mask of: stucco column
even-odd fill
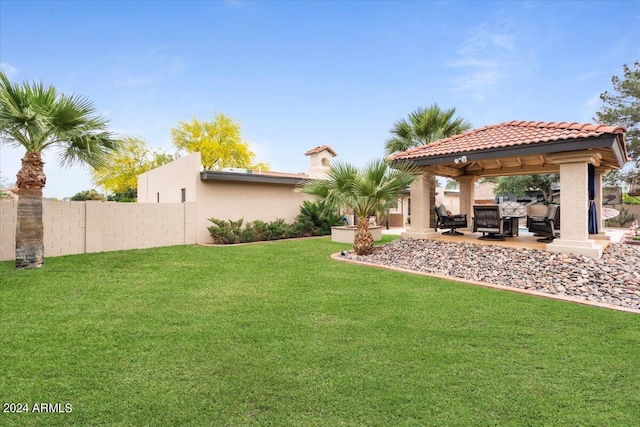
[[[473,206],[475,199],[475,182],[478,178],[474,176],[461,176],[454,179],[459,183],[460,195],[459,202],[459,206],[460,214],[467,214],[468,220],[470,222],[473,212]]]
[[[560,165],[560,238],[555,239],[552,243],[547,244],[547,250],[555,252],[580,254],[596,258],[601,257],[604,246],[589,238],[588,229],[588,208],[589,204],[588,191],[588,170],[587,165],[590,163],[599,166],[599,153],[584,152],[574,152],[554,154],[548,157],[551,161]]]
[[[430,196],[431,192],[430,183],[430,177],[429,173],[421,172],[411,185],[410,191],[411,195],[411,203],[410,226],[405,233],[401,233],[403,238],[425,238],[436,233],[430,227],[430,217],[435,214],[430,203]]]

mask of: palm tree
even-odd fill
[[[53,86],[46,87],[41,83],[32,83],[12,84],[4,73],[0,72],[0,136],[4,142],[13,147],[22,147],[27,151],[22,160],[22,166],[17,175],[18,201],[16,235],[16,252],[15,263],[16,269],[41,268],[44,262],[43,228],[42,217],[42,190],[47,182],[43,169],[42,153],[50,149],[58,148],[61,165],[70,166],[77,162],[85,163],[95,168],[103,167],[105,156],[118,145],[111,133],[106,130],[106,119],[94,115],[95,109],[90,101],[80,96],[59,94]]]
[[[359,255],[367,255],[373,252],[373,237],[368,228],[368,217],[384,211],[396,204],[401,192],[415,179],[415,170],[409,167],[400,165],[393,170],[385,160],[373,160],[361,170],[349,164],[337,162],[331,166],[326,179],[319,179],[307,180],[301,185],[300,190],[305,193],[319,196],[332,206],[352,209],[358,220],[357,228],[354,242],[354,251]]]
[[[454,117],[455,113],[455,107],[444,111],[435,103],[428,108],[419,107],[408,115],[408,120],[402,119],[395,122],[393,128],[389,131],[393,136],[385,142],[385,153],[388,155],[398,152],[405,151],[413,147],[421,146],[442,139],[470,130],[472,127],[471,123],[460,117]],[[430,185],[431,189],[430,200],[431,206],[435,206],[435,195],[436,179],[434,175],[430,175]],[[435,222],[432,216],[432,222],[431,227],[435,227]]]

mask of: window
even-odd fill
[[[158,191],[157,196],[157,203],[161,202],[160,201],[160,194]]]

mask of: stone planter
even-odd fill
[[[357,228],[356,226],[337,226],[335,227],[331,227],[331,238],[332,242],[335,242],[352,244],[354,243],[355,235]],[[380,241],[382,238],[382,232],[383,226],[369,226],[369,230],[373,237],[374,241]]]

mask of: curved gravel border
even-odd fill
[[[332,255],[334,259],[438,277],[468,283],[603,307],[640,314],[640,247],[618,243],[610,243],[600,259],[568,254],[563,254],[534,249],[521,249],[490,245],[459,243],[425,239],[399,239],[375,248],[373,254],[366,256],[358,256],[352,250]]]

